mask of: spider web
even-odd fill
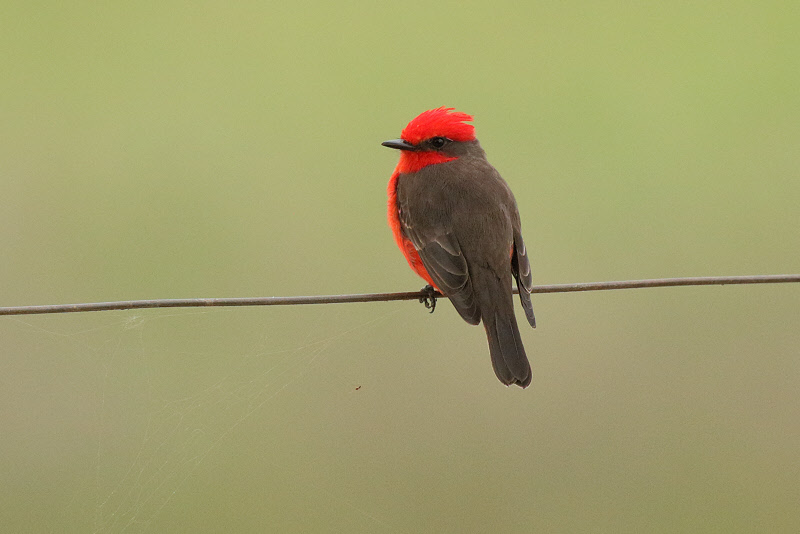
[[[77,506],[90,515],[91,532],[146,532],[172,502],[189,488],[196,471],[218,450],[224,450],[232,433],[251,417],[270,419],[262,409],[289,391],[302,394],[303,381],[336,347],[362,337],[366,329],[391,317],[397,310],[353,323],[325,336],[307,332],[304,339],[285,348],[275,346],[286,339],[267,328],[265,333],[250,336],[248,349],[233,348],[227,351],[212,347],[204,351],[201,342],[190,347],[194,350],[179,351],[161,346],[161,341],[175,323],[195,323],[198,317],[204,320],[230,319],[231,310],[164,312],[150,310],[144,313],[123,312],[112,318],[85,318],[80,324],[101,323],[97,326],[71,328],[54,320],[14,319],[15,326],[48,353],[89,354],[77,363],[87,382],[72,386],[90,389],[92,450],[89,468],[82,483],[75,484],[72,497],[59,514],[65,522]],[[338,506],[348,508],[384,530],[391,529],[382,519],[322,487],[317,487]],[[352,393],[362,388],[346,371],[332,378]],[[183,371],[187,379],[178,385],[163,375]],[[291,465],[271,463],[275,470],[287,471],[291,478]],[[84,503],[87,493],[94,495],[91,503]],[[172,367],[163,363],[171,358],[176,360]]]

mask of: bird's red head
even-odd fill
[[[448,142],[466,142],[475,140],[474,126],[465,123],[473,120],[472,116],[459,112],[455,112],[453,108],[441,107],[423,112],[410,122],[401,133],[401,139],[383,142],[384,146],[401,150],[400,160],[395,170],[395,175],[399,173],[413,173],[429,165],[448,162],[457,158],[453,155],[449,155],[436,149]],[[437,140],[441,145],[437,146]]]
[[[475,139],[474,126],[465,123],[473,121],[473,117],[465,113],[455,112],[453,108],[441,107],[423,112],[410,122],[401,133],[401,139],[415,145],[427,139],[435,137],[444,137],[456,141],[470,141]]]

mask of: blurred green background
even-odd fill
[[[223,2],[55,3],[4,2],[0,10],[0,306],[146,298],[296,295],[415,290],[423,285],[397,251],[385,222],[385,188],[398,154],[380,146],[421,111],[447,104],[474,115],[478,138],[517,196],[537,284],[661,277],[800,272],[800,6],[788,2],[553,2],[467,4],[458,2],[230,3]],[[416,302],[212,310],[159,310],[0,318],[0,530],[15,532],[798,532],[800,523],[800,286],[778,285],[661,289],[536,296],[534,302],[540,327],[522,332],[534,370],[534,384],[526,391],[503,388],[492,373],[483,329],[466,325],[445,301],[432,317]]]

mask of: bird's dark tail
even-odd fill
[[[510,279],[498,281],[497,286],[487,298],[481,299],[481,314],[488,341],[492,364],[496,375],[501,382],[506,385],[516,384],[523,388],[530,385],[532,378],[532,373],[521,338],[514,311],[510,283]]]

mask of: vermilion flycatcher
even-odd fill
[[[382,145],[401,150],[399,162],[388,184],[388,220],[396,241],[412,269],[433,287],[449,298],[465,322],[475,325],[482,321],[487,334],[493,368],[500,381],[505,385],[516,384],[524,388],[531,384],[531,370],[521,339],[513,307],[512,275],[516,280],[521,302],[529,323],[535,328],[535,320],[530,297],[532,282],[530,266],[522,236],[520,219],[514,195],[496,169],[487,161],[485,153],[474,135],[473,117],[449,108],[439,108],[424,112],[410,122],[402,132],[401,139],[386,141]]]

